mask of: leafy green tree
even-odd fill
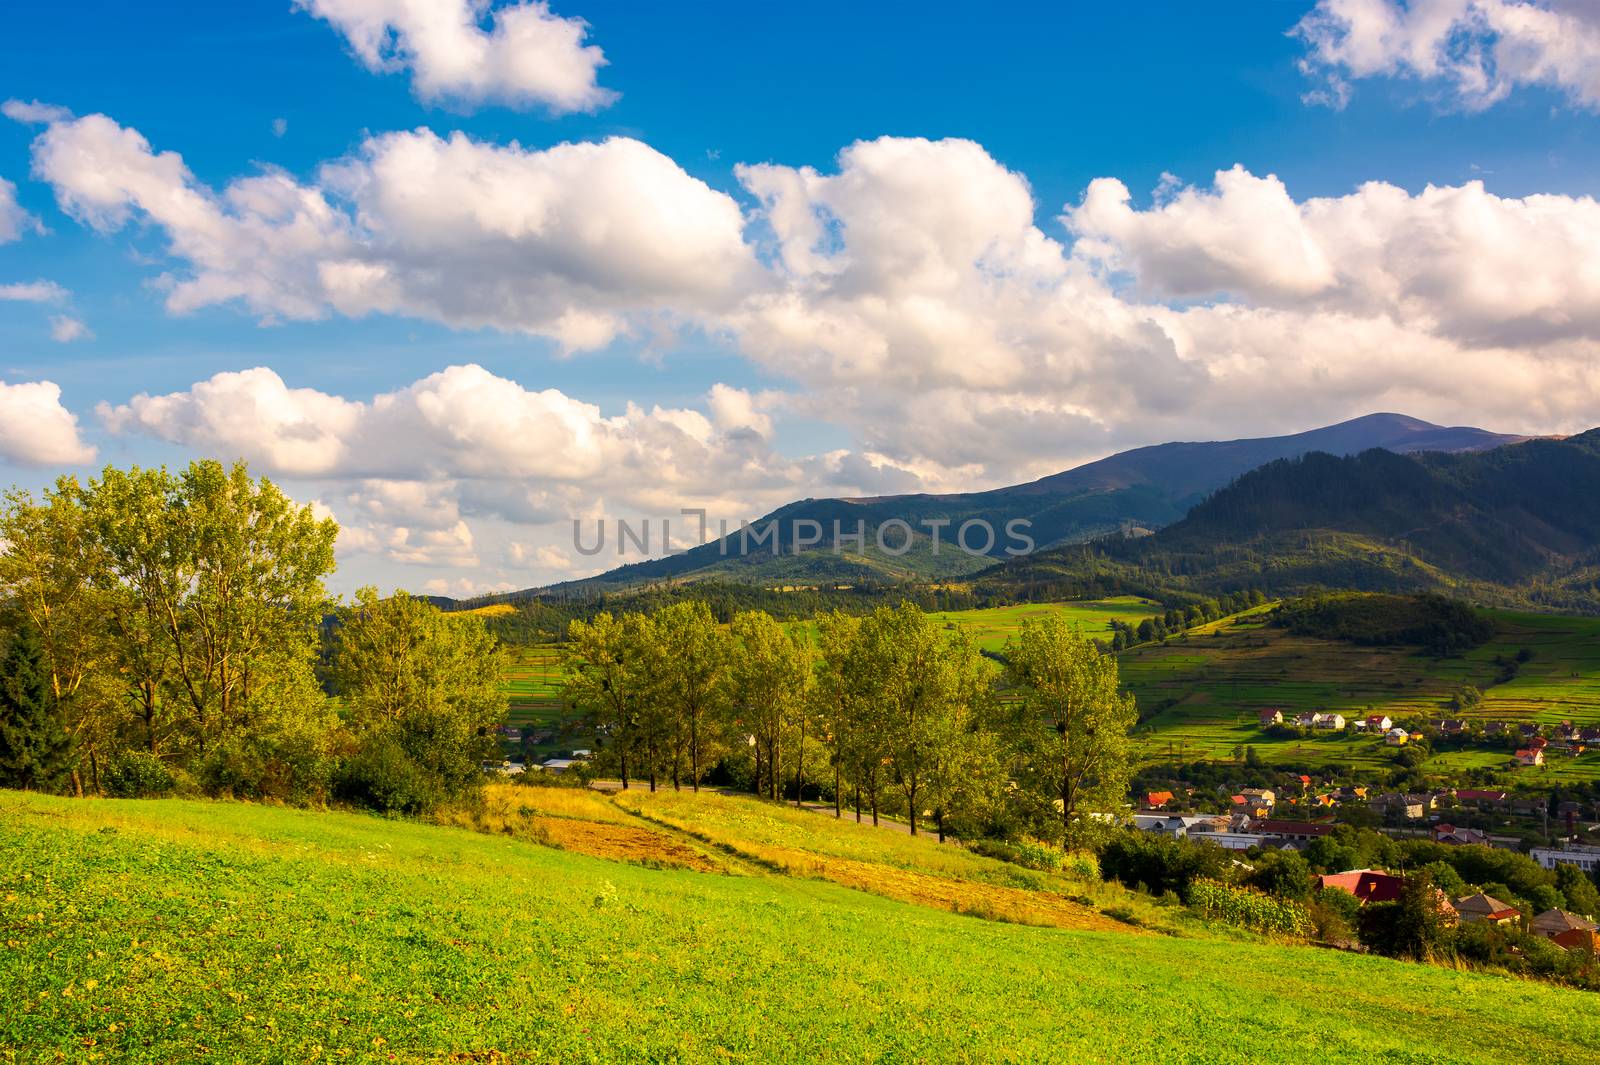
[[[252,699],[269,679],[268,658],[287,658],[309,665],[314,661],[320,624],[329,600],[322,581],[334,569],[335,522],[315,518],[311,508],[298,506],[269,480],[254,481],[241,462],[228,469],[215,461],[193,462],[179,477],[167,547],[175,563],[164,571],[171,582],[154,592],[172,644],[175,685],[186,700],[191,730],[201,754],[232,728],[248,728],[254,709]]]
[[[731,668],[732,698],[743,728],[752,736],[757,754],[757,792],[761,791],[761,769],[764,764],[768,796],[776,801],[783,786],[783,757],[786,738],[795,738],[797,748],[793,758],[798,774],[802,772],[812,676],[810,645],[793,635],[764,611],[741,611],[732,618],[731,630],[735,645]]]
[[[663,608],[653,615],[660,675],[659,699],[672,726],[672,778],[677,789],[686,758],[691,786],[697,792],[704,772],[725,747],[729,722],[730,640],[704,601],[683,601]]]
[[[861,769],[860,749],[862,744],[856,730],[861,714],[859,703],[862,697],[855,687],[859,673],[851,664],[859,618],[837,611],[817,615],[818,649],[817,674],[813,692],[823,739],[829,750],[829,760],[834,776],[833,787],[836,818],[841,818],[847,784],[856,785],[856,814],[860,820],[859,784]]]
[[[0,666],[0,786],[53,791],[68,777],[75,762],[72,737],[66,726],[51,688],[42,644],[33,626],[25,626],[14,635]]]
[[[660,728],[654,715],[658,669],[653,667],[656,636],[651,619],[634,611],[617,618],[603,611],[590,622],[575,618],[568,628],[566,698],[582,711],[602,743],[601,760],[615,759],[624,790],[630,786],[630,770],[649,779],[651,791],[655,791]]]
[[[1100,653],[1094,643],[1057,613],[1026,622],[1006,650],[1008,677],[1018,695],[1019,783],[1040,812],[1056,805],[1063,846],[1075,846],[1098,833],[1090,814],[1114,812],[1124,802],[1131,774],[1129,731],[1137,721],[1133,697],[1120,691],[1116,658]]]
[[[952,781],[960,771],[956,751],[970,729],[974,703],[984,685],[987,669],[973,644],[962,633],[946,634],[914,604],[904,603],[897,608],[880,608],[862,620],[856,635],[860,653],[853,659],[858,669],[868,670],[857,682],[880,707],[887,768],[908,809],[911,834],[918,834],[918,821],[933,790]]]
[[[1278,850],[1265,852],[1253,862],[1254,867],[1245,878],[1247,884],[1269,894],[1282,898],[1298,900],[1308,899],[1312,888],[1312,876],[1309,864],[1298,852]]]
[[[1566,900],[1566,909],[1593,919],[1600,918],[1600,892],[1593,881],[1574,865],[1560,864],[1555,870],[1555,884]]]
[[[406,756],[419,781],[420,806],[465,794],[481,779],[480,761],[494,749],[493,730],[504,721],[508,702],[503,690],[503,652],[475,616],[447,614],[402,592],[384,600],[370,587],[358,592],[355,605],[341,612],[330,673],[348,714],[349,723],[364,747],[378,752],[372,765],[389,775],[404,775],[396,751]]]

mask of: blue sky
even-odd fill
[[[26,430],[38,393],[18,396],[0,474],[30,487],[102,464],[244,456],[355,529],[340,550],[348,579],[466,592],[573,575],[568,519],[579,512],[671,513],[678,498],[738,519],[797,495],[1001,484],[1168,437],[1264,435],[1384,408],[1526,432],[1574,431],[1594,404],[1594,205],[1600,18],[1564,0],[1441,0],[1459,15],[1440,39],[1400,0],[1032,5],[997,12],[943,3],[651,5],[561,0],[546,18],[581,19],[606,60],[584,91],[617,98],[567,112],[499,85],[426,97],[417,55],[392,49],[388,73],[362,62],[348,26],[404,7],[384,0],[247,0],[221,5],[27,5],[11,14],[0,54],[0,98],[64,109],[0,123],[0,178],[15,184],[17,235],[0,243],[0,286],[52,282],[54,299],[0,299],[0,383],[55,383],[63,414]],[[330,180],[323,167],[372,158],[374,138],[423,129],[479,147],[481,161],[539,159],[553,146],[625,138],[676,171],[636,194],[667,213],[728,205],[734,227],[676,266],[693,281],[631,279],[637,253],[625,242],[588,261],[583,226],[621,226],[609,202],[568,189],[560,211],[584,214],[574,246],[500,231],[422,235],[401,250],[370,234],[377,205]],[[120,165],[79,120],[96,113],[188,166],[179,186],[221,204],[231,183],[269,172],[324,197],[349,221],[355,260],[386,262],[411,278],[376,311],[283,295],[328,257],[227,236],[226,267],[199,262],[152,184],[104,199],[95,177]],[[418,431],[367,424],[373,399],[468,364],[483,368],[469,407],[514,434],[532,418],[573,436],[504,457],[470,433],[432,453]],[[273,393],[279,424],[252,434],[261,396],[197,397],[196,384],[259,366],[292,389],[363,407],[336,416],[340,459],[284,457],[320,399]],[[572,284],[559,309],[609,318],[602,342],[574,345],[543,309],[482,310],[476,239],[496,242],[498,271],[539,263],[515,301]],[[274,257],[257,294],[168,303],[170,283],[214,273],[255,292],[253,255]],[[601,427],[611,450],[583,452],[583,416],[554,417],[546,391],[614,420],[635,404],[642,421]],[[767,191],[808,217],[826,217],[823,235],[774,228],[781,213],[736,164],[773,164]],[[604,183],[567,168],[507,194],[510,207],[551,194],[546,180]],[[417,438],[404,461],[363,458],[388,432]],[[612,193],[656,178],[618,164]],[[154,410],[126,407],[138,394],[172,398]],[[58,138],[54,169],[41,163],[44,138]],[[1031,195],[1031,218],[1000,209]],[[473,32],[494,32],[484,4]]]

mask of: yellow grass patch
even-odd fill
[[[827,880],[866,892],[919,905],[1013,923],[1091,931],[1129,931],[1128,926],[1058,894],[934,876],[895,867],[828,856],[802,850],[773,847],[750,848],[752,856],[784,870],[789,875]]]

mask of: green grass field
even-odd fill
[[[0,792],[0,975],[7,1001],[0,1015],[0,1059],[22,1061],[554,1061],[1475,1062],[1592,1062],[1600,1050],[1592,996],[1540,984],[1266,942],[1033,927],[951,914],[820,881],[769,874],[727,875],[611,862],[514,838],[349,814],[191,801],[79,801]]]
[[[929,616],[939,624],[963,628],[985,651],[1000,651],[1008,639],[1017,634],[1024,621],[1056,614],[1064,615],[1069,622],[1080,626],[1086,635],[1101,637],[1109,633],[1111,621],[1118,620],[1135,623],[1163,612],[1158,605],[1136,597],[1124,596],[1104,600],[1030,604],[964,611],[935,613]]]
[[[1141,733],[1146,758],[1227,759],[1237,744],[1253,745],[1264,760],[1360,767],[1391,764],[1391,755],[1376,738],[1324,737],[1308,740],[1273,740],[1259,732],[1257,710],[1277,707],[1288,717],[1305,710],[1336,710],[1350,719],[1377,711],[1398,718],[1475,717],[1485,720],[1600,723],[1600,619],[1492,611],[1499,633],[1484,645],[1463,656],[1442,659],[1419,655],[1406,648],[1372,648],[1302,636],[1265,624],[1260,610],[1217,622],[1161,644],[1138,647],[1119,656],[1122,679],[1150,716]],[[1576,757],[1553,756],[1547,769],[1529,771],[1543,780],[1600,778],[1600,751]],[[1476,751],[1439,755],[1427,767],[1442,770],[1504,763],[1508,756]],[[1449,707],[1450,696],[1465,684],[1483,689],[1483,705],[1463,714]],[[1533,654],[1509,683],[1497,683],[1504,661],[1514,658],[1523,647]]]

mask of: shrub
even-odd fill
[[[1130,888],[1142,886],[1151,894],[1159,895],[1173,890],[1186,899],[1191,883],[1200,878],[1222,879],[1228,867],[1227,853],[1215,844],[1181,840],[1171,837],[1135,831],[1124,831],[1111,836],[1102,846],[1098,854],[1101,874],[1105,879],[1116,879]]]
[[[416,814],[432,810],[443,802],[446,797],[436,776],[415,763],[398,741],[386,735],[378,735],[369,739],[357,753],[342,766],[335,784],[335,794],[341,799],[387,813]]]
[[[1251,888],[1234,886],[1210,879],[1197,879],[1191,884],[1189,894],[1190,905],[1207,916],[1233,925],[1284,935],[1307,936],[1313,931],[1313,923],[1306,907],[1294,902],[1276,898]]]
[[[1361,902],[1355,895],[1341,888],[1331,887],[1319,891],[1309,906],[1309,915],[1317,938],[1325,942],[1342,943],[1353,937],[1361,909]]]
[[[171,769],[156,756],[146,751],[121,751],[107,759],[100,771],[100,786],[108,796],[120,798],[144,798],[168,795],[176,789],[177,779]]]

